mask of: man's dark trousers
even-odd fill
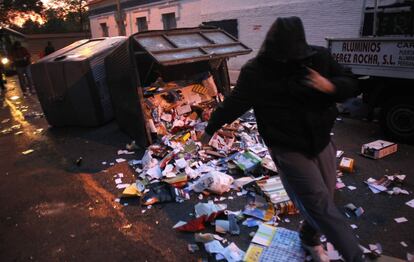
[[[313,157],[308,157],[301,153],[289,151],[289,150],[275,147],[271,148],[272,157],[279,171],[280,176],[284,186],[289,196],[299,210],[305,221],[308,232],[313,231],[314,236],[319,235],[318,231],[324,234],[327,238],[341,254],[346,261],[362,261],[363,255],[353,231],[335,205],[333,197],[336,183],[336,149],[331,141],[319,154]],[[313,236],[305,236],[310,240]],[[310,231],[309,228],[315,229]]]

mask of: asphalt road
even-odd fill
[[[22,98],[14,79],[8,83],[8,93],[0,95],[0,261],[195,261],[208,255],[200,250],[194,254],[187,252],[187,244],[195,242],[192,234],[177,232],[171,228],[178,220],[189,220],[195,204],[200,201],[194,194],[189,202],[154,205],[150,210],[140,206],[138,201],[131,201],[126,204],[115,202],[120,192],[115,186],[114,174],[124,173],[124,182],[134,182],[134,174],[125,162],[117,164],[114,159],[121,157],[128,159],[141,159],[140,155],[116,155],[131,140],[119,130],[115,121],[98,128],[50,128],[44,118],[38,118],[34,112],[42,113],[35,96]],[[414,147],[400,144],[397,153],[380,160],[367,159],[358,154],[361,144],[384,138],[377,124],[348,118],[336,124],[333,138],[338,148],[345,151],[345,155],[356,160],[356,173],[343,175],[344,184],[355,186],[356,190],[343,189],[337,191],[336,200],[339,208],[350,202],[365,209],[365,213],[361,217],[348,220],[359,227],[355,231],[363,245],[381,243],[385,255],[406,259],[407,252],[414,253],[414,222],[413,209],[404,204],[413,198],[414,184],[413,166]],[[410,195],[373,194],[362,182],[369,177],[378,178],[396,173],[407,175],[403,188],[409,191]],[[249,232],[254,230],[242,226],[241,236],[224,236],[230,242],[234,241],[242,250],[246,250],[250,241]],[[244,206],[245,200],[231,192],[235,199],[226,201],[230,210],[239,210]],[[281,222],[280,226],[296,229],[301,218],[297,216],[288,216],[290,222]],[[393,218],[406,217],[408,222],[397,224]],[[14,126],[11,133],[1,131]],[[76,162],[81,156],[83,161],[79,167]],[[23,151],[34,149],[32,153],[24,155]],[[408,247],[401,246],[400,241],[405,241]]]

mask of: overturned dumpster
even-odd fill
[[[106,59],[107,71],[112,73],[108,75],[108,82],[113,103],[115,116],[121,129],[134,139],[140,147],[146,147],[151,144],[157,135],[163,135],[172,130],[176,131],[184,126],[171,120],[181,119],[175,116],[197,114],[199,116],[208,114],[222,98],[230,92],[230,84],[227,66],[227,58],[250,53],[250,49],[225,32],[219,29],[186,28],[166,31],[151,31],[134,34],[111,54]]]
[[[80,40],[41,59],[36,63],[31,66],[33,80],[38,97],[46,118],[49,124],[56,127],[69,126],[89,127],[101,125],[113,119],[113,112],[106,79],[108,72],[105,71],[104,58],[115,48],[126,41],[126,37],[113,37],[109,38],[100,38],[85,40]]]

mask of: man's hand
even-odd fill
[[[316,71],[308,67],[307,67],[309,74],[307,77],[307,78],[309,85],[318,90],[324,93],[330,94],[334,92],[335,90],[335,86],[326,78],[321,75]]]
[[[200,142],[201,142],[203,146],[205,145],[209,145],[208,144],[211,139],[213,137],[205,132],[203,132],[200,138]]]

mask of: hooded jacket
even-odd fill
[[[286,18],[278,18],[270,29],[257,56],[245,64],[242,68],[236,85],[229,96],[214,111],[205,130],[207,134],[212,135],[226,123],[231,123],[252,107],[257,121],[259,132],[268,147],[278,147],[285,150],[299,152],[311,157],[322,151],[330,141],[330,133],[337,115],[336,102],[340,102],[359,94],[356,80],[351,73],[340,66],[331,56],[326,48],[308,45],[305,38],[305,33],[301,20],[297,17],[290,17]],[[311,68],[332,82],[335,87],[334,93],[328,94],[321,92],[306,84],[306,78],[308,71],[306,67]]]

